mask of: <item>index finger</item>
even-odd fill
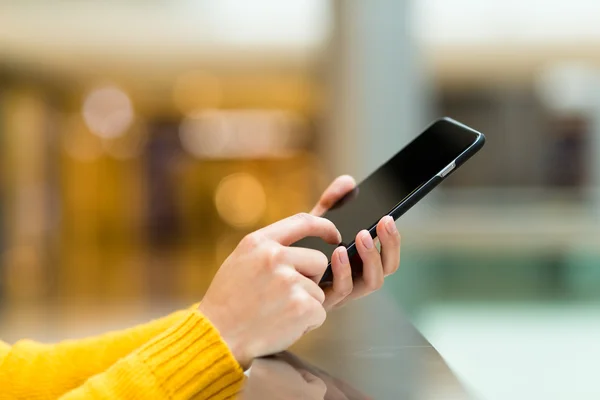
[[[327,219],[315,216],[305,213],[300,213],[276,222],[262,229],[261,232],[264,236],[281,244],[287,246],[300,240],[306,237],[319,237],[331,244],[339,244],[342,240],[341,235],[333,223]]]

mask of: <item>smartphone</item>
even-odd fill
[[[424,131],[363,181],[352,191],[334,205],[324,216],[335,224],[342,235],[343,242],[339,244],[347,248],[351,264],[353,279],[362,276],[362,263],[355,246],[355,237],[362,229],[367,229],[373,238],[376,238],[376,225],[383,216],[390,215],[396,220],[406,212],[483,147],[485,138],[483,134],[450,118],[443,118],[434,122]],[[330,257],[337,246],[328,244],[319,238],[309,237],[295,243],[294,246],[319,250]],[[319,283],[325,286],[332,283],[331,263]]]

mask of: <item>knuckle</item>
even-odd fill
[[[314,220],[314,216],[311,215],[305,212],[301,212],[296,214],[295,217],[300,223],[305,224],[312,224]]]
[[[282,286],[286,286],[289,287],[293,285],[297,282],[298,277],[297,274],[293,273],[294,272],[287,269],[281,269],[276,275],[276,279],[278,284]]]
[[[325,269],[329,263],[329,259],[328,258],[324,253],[320,252],[318,252],[318,254],[316,258],[319,260],[315,261],[319,264],[317,265],[323,269]]]
[[[314,327],[320,327],[325,322],[327,315],[327,314],[323,307],[319,307],[317,311],[316,309],[316,315],[315,320],[316,326]]]
[[[315,293],[317,293],[317,301],[322,304],[325,300],[326,297],[324,292],[320,287],[319,290]]]
[[[338,298],[344,298],[351,294],[353,290],[353,282],[351,273],[348,268],[348,270],[340,271],[337,276],[334,276],[334,280],[337,280],[338,286],[334,285],[333,291]]]
[[[314,217],[310,214],[306,212],[301,212],[296,214],[296,217],[302,220],[306,220],[311,221],[313,218]]]
[[[344,298],[350,295],[351,294],[353,289],[352,286],[346,286],[338,290],[338,292],[339,296]]]
[[[258,247],[261,242],[261,236],[256,232],[254,232],[247,235],[242,239],[242,243],[247,247],[250,248],[254,248]]]
[[[309,306],[307,300],[302,297],[298,296],[294,298],[293,298],[290,303],[290,311],[293,316],[297,318],[300,317],[304,316],[309,310]]]
[[[367,287],[369,291],[376,291],[380,289],[383,285],[384,281],[383,277],[379,278],[379,277],[366,282],[365,283]]]
[[[265,268],[269,270],[274,270],[279,263],[280,256],[281,252],[281,247],[273,243],[263,245],[260,249],[260,257]]]

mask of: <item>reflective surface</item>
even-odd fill
[[[322,328],[309,334],[288,352],[275,357],[256,360],[247,373],[249,377],[245,389],[240,398],[247,400],[262,399],[396,399],[465,399],[472,398],[463,387],[440,355],[418,332],[384,292],[354,303],[331,314]]]

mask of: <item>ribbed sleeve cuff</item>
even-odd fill
[[[244,378],[243,371],[220,336],[218,332],[202,314],[195,310],[189,313],[179,324],[174,326],[144,346],[139,351],[140,357],[153,373],[159,384],[172,399],[187,399],[193,396],[199,399],[224,399],[235,396],[242,388]]]

